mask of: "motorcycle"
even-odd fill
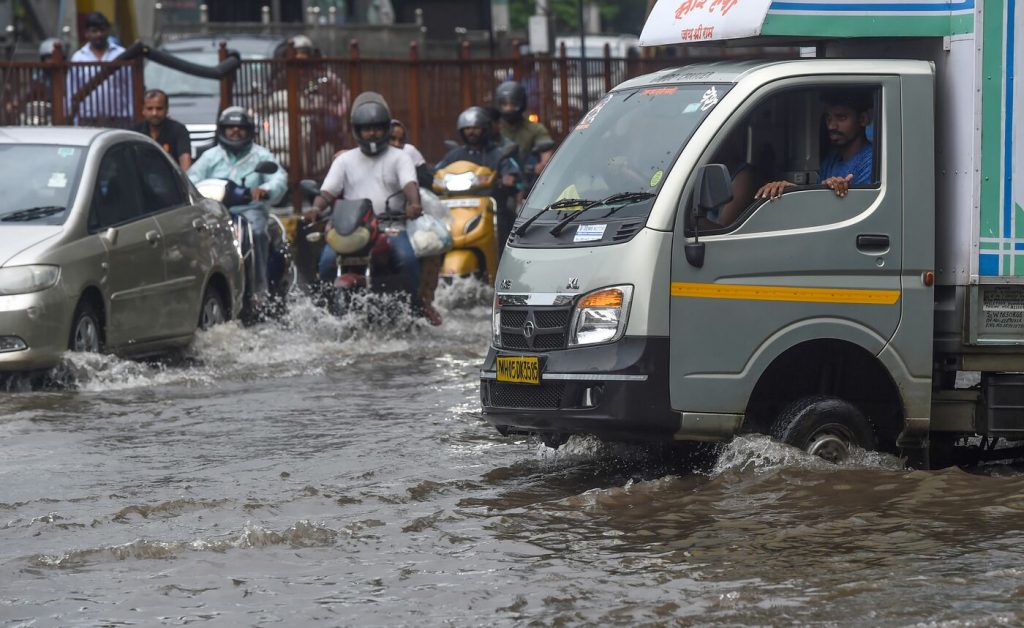
[[[406,229],[405,211],[390,208],[391,199],[403,192],[399,192],[387,199],[384,213],[376,216],[370,199],[328,199],[331,204],[331,211],[322,224],[303,223],[302,228],[307,242],[314,243],[321,241],[337,254],[336,276],[332,285],[319,287],[329,309],[334,315],[342,316],[358,308],[363,309],[369,318],[377,322],[394,323],[406,310],[404,300],[392,297],[404,292],[402,278],[392,262],[390,237]],[[302,180],[300,187],[309,199],[322,194],[313,180]]]
[[[498,210],[498,202],[492,195],[498,175],[493,169],[465,160],[459,160],[435,172],[433,188],[451,213],[451,233],[454,247],[445,254],[442,266],[441,277],[448,281],[459,276],[475,276],[493,285],[498,261],[498,248],[496,236],[495,214]],[[514,146],[503,152],[502,159],[508,158],[514,151]]]
[[[281,317],[287,311],[287,296],[296,282],[296,271],[287,236],[288,231],[278,216],[270,212],[268,218],[269,253],[267,263],[267,274],[269,298],[265,304],[254,301],[252,288],[255,276],[255,257],[253,249],[253,232],[251,226],[242,214],[232,214],[232,224],[236,246],[244,264],[245,287],[241,319],[245,323],[255,322],[267,316]],[[201,180],[195,186],[204,197],[221,202],[229,209],[254,203],[251,190],[245,186],[245,177],[240,183],[218,178]],[[277,164],[268,161],[258,163],[253,172],[261,174],[272,174],[278,170]]]

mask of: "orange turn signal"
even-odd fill
[[[605,307],[614,307],[621,308],[623,303],[623,294],[620,289],[615,288],[611,289],[603,290],[587,295],[581,300],[578,307],[582,308]]]
[[[528,115],[528,120],[531,122],[535,123],[539,122],[539,115],[535,113],[532,113]]]

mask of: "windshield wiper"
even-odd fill
[[[554,236],[558,236],[566,226],[591,208],[604,205],[621,204],[608,213],[609,216],[614,213],[623,206],[651,198],[656,195],[649,192],[625,192],[615,194],[598,201],[589,201],[584,204],[577,210],[564,218],[560,221],[550,230],[550,234]]]
[[[535,220],[547,211],[582,205],[591,202],[595,202],[576,198],[568,198],[556,201],[538,211],[535,215],[529,218],[513,231],[514,235],[521,237]]]
[[[0,221],[30,221],[39,218],[63,212],[66,208],[63,206],[39,206],[15,211],[0,218]]]

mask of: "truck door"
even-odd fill
[[[857,343],[876,355],[894,335],[901,318],[902,202],[899,80],[895,77],[840,79],[826,83],[819,78],[790,79],[766,86],[740,106],[703,155],[700,164],[725,163],[733,178],[734,202],[698,225],[698,235],[706,250],[702,267],[687,262],[683,247],[693,240],[683,209],[690,204],[694,180],[686,186],[675,225],[671,275],[671,406],[678,411],[742,414],[760,374],[781,352],[804,341],[819,338],[838,338]],[[870,181],[853,185],[843,198],[816,182],[823,161],[835,148],[825,118],[831,98],[860,98],[866,106],[863,133],[871,147]],[[774,201],[755,200],[752,193],[768,181],[787,180],[796,184]]]

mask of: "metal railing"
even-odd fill
[[[347,120],[352,98],[364,90],[378,91],[387,99],[394,117],[405,122],[410,139],[431,163],[443,157],[445,139],[457,139],[455,124],[458,114],[468,106],[491,104],[496,87],[508,78],[520,81],[528,89],[528,112],[546,126],[557,142],[602,94],[627,78],[687,62],[679,58],[612,58],[606,45],[604,57],[583,61],[566,56],[564,45],[556,57],[517,55],[504,58],[473,58],[468,44],[463,45],[458,59],[420,59],[418,44],[413,42],[405,59],[362,58],[357,41],[351,42],[348,58],[299,59],[290,48],[285,59],[243,60],[235,74],[221,80],[220,108],[238,104],[251,110],[258,123],[258,142],[275,151],[287,169],[292,185],[304,178],[322,179],[337,151],[355,146]],[[141,119],[143,90],[143,59],[100,63],[70,64],[59,54],[47,62],[0,62],[3,84],[0,94],[0,125],[77,125],[125,127]],[[220,53],[222,62],[228,54],[222,44]]]

